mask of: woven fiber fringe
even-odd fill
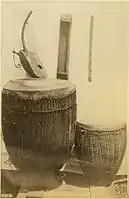
[[[77,157],[80,161],[80,165],[89,180],[89,182],[92,178],[97,181],[98,180],[103,179],[107,181],[113,180],[114,175],[115,176],[119,169],[121,164],[124,157],[126,146],[126,125],[122,125],[121,128],[107,129],[100,129],[82,124],[78,122],[76,124],[75,145],[75,149]]]
[[[14,91],[10,91],[5,89],[2,93],[2,127],[5,144],[11,161],[18,169],[23,170],[34,170],[36,169],[40,171],[44,169],[48,169],[59,170],[64,164],[69,156],[70,151],[74,143],[75,128],[76,118],[76,90],[66,96],[61,98],[49,96],[45,97],[40,96],[39,98],[33,98],[33,96],[30,97],[21,92],[22,95]]]
[[[120,180],[113,182],[111,188],[113,192],[114,196],[116,196],[116,198],[129,198],[129,196],[127,192],[127,179],[124,179]]]

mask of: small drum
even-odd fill
[[[69,82],[64,80],[50,79],[16,79],[8,82],[4,87],[2,91],[2,126],[3,134],[5,145],[9,155],[11,161],[17,169],[24,171],[36,170],[40,171],[47,170],[59,171],[63,166],[66,162],[69,157],[72,148],[74,144],[75,127],[76,119],[76,87]]]
[[[76,123],[75,145],[75,149],[77,157],[80,163],[80,165],[85,174],[88,181],[88,183],[93,184],[95,183],[102,186],[105,182],[105,185],[110,184],[111,182],[114,178],[119,169],[124,157],[126,148],[126,142],[127,138],[126,131],[126,124],[124,123],[120,123],[114,126],[110,125],[106,126],[107,125],[87,125],[83,123],[79,122]]]

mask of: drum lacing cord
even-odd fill
[[[71,108],[75,105],[76,105],[78,104],[74,103],[73,104],[67,107],[58,109],[56,110],[52,109],[54,110],[39,111],[31,111],[29,112],[24,110],[16,111],[6,107],[7,106],[2,105],[5,109],[11,112],[16,114],[23,113],[24,115],[36,113],[35,114],[39,113],[37,114],[50,113],[57,112],[67,110]]]

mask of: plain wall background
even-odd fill
[[[12,49],[17,51],[21,48],[20,33],[24,20],[30,10],[34,11],[33,12],[25,32],[27,44],[30,50],[37,52],[44,64],[48,73],[49,77],[56,77],[58,55],[60,16],[62,14],[72,14],[73,16],[71,35],[70,55],[69,70],[70,80],[76,84],[77,90],[78,114],[78,120],[83,122],[96,124],[97,123],[110,125],[111,124],[126,122],[127,100],[127,65],[128,59],[127,20],[126,3],[74,3],[25,3],[21,2],[9,3],[5,2],[2,6],[2,82],[2,86],[9,80],[15,78],[23,77],[26,75],[23,69],[16,69],[12,57]],[[93,81],[90,85],[88,82],[88,54],[90,15],[95,14],[95,19],[93,43]],[[126,154],[123,163],[119,172],[126,173]],[[19,60],[17,57],[17,63]]]

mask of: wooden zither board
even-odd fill
[[[72,21],[72,16],[70,15],[62,15],[60,20],[60,24],[59,41],[58,58],[57,76],[58,79],[60,79],[68,80],[69,75],[69,71],[68,67],[69,63],[69,58],[70,42],[70,33]]]

